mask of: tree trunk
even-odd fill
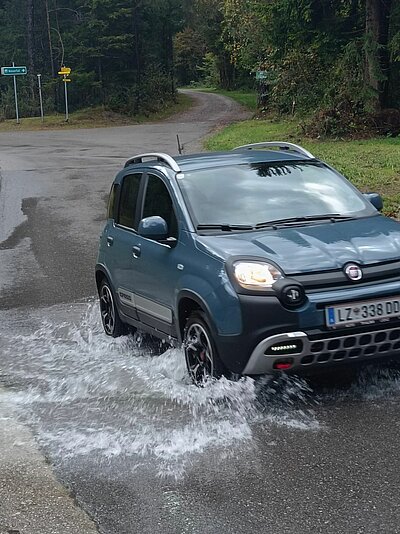
[[[138,114],[140,110],[141,106],[141,100],[142,98],[141,93],[142,71],[142,61],[141,38],[141,17],[140,6],[138,3],[133,9],[132,24],[134,40],[135,43],[134,48],[134,61],[136,73],[136,94],[134,108],[134,114]]]
[[[392,0],[366,0],[366,20],[365,29],[367,41],[366,54],[366,77],[369,87],[373,89],[375,93],[374,106],[377,110],[384,108],[387,102],[387,83],[390,65],[387,44],[388,46],[389,24]]]
[[[34,99],[35,95],[35,76],[34,53],[34,15],[33,0],[27,0],[26,4],[27,10],[27,48],[28,62],[29,84],[32,100]]]
[[[45,0],[46,21],[49,45],[49,60],[51,68],[51,73],[53,79],[55,76],[54,61],[53,50],[51,32],[50,17],[49,13],[48,0]]]
[[[393,3],[392,0],[383,0],[381,3],[384,9],[381,27],[381,40],[383,47],[381,50],[381,67],[384,78],[381,89],[380,99],[381,105],[384,108],[389,105],[389,86],[391,66],[390,56],[389,47],[388,49],[389,39],[390,23]]]
[[[227,52],[224,51],[219,58],[219,66],[220,84],[222,89],[229,90],[233,88],[234,80],[234,67],[231,61],[230,57]]]
[[[167,5],[168,12],[165,17],[164,26],[165,52],[165,57],[164,62],[166,71],[170,79],[171,85],[171,96],[175,97],[176,88],[175,87],[174,62],[173,34],[171,26],[171,21],[168,15],[172,12],[172,7],[169,1]]]

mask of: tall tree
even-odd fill
[[[388,43],[389,35],[390,16],[392,7],[392,0],[366,0],[366,20],[365,24],[366,40],[366,65],[367,69],[366,76],[369,85],[375,93],[374,104],[376,109],[380,109],[386,106],[388,99],[388,81],[390,66]]]
[[[27,52],[28,62],[29,82],[31,93],[32,98],[34,98],[35,76],[34,49],[34,7],[33,0],[26,0],[27,26]]]

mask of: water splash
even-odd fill
[[[2,337],[4,383],[8,385],[8,400],[18,407],[34,428],[42,446],[56,456],[70,457],[94,454],[107,461],[117,456],[152,458],[158,461],[158,474],[180,476],[193,455],[198,455],[211,448],[222,452],[239,445],[253,446],[253,428],[257,425],[281,426],[299,430],[317,430],[321,427],[310,404],[310,389],[303,380],[283,378],[278,381],[265,379],[257,381],[247,377],[233,383],[224,378],[207,383],[203,389],[195,386],[188,381],[182,350],[170,349],[158,356],[138,335],[112,339],[103,334],[96,301],[67,308],[57,307],[46,310],[47,319],[33,318],[33,324],[39,323],[39,327]],[[65,317],[79,317],[79,310],[83,314],[75,323]]]

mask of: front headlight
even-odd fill
[[[243,288],[250,289],[258,289],[263,290],[269,288],[271,288],[276,281],[283,277],[282,273],[274,266],[268,263],[262,262],[249,262],[239,261],[234,264],[234,274],[237,281]]]

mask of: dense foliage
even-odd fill
[[[400,113],[381,111],[390,108],[400,108],[400,2],[396,0],[268,0],[194,0],[195,8],[189,26],[199,34],[206,44],[207,55],[203,61],[203,70],[217,70],[218,83],[225,88],[246,84],[254,84],[255,71],[263,71],[265,78],[259,85],[262,106],[284,113],[314,112],[315,120],[312,126],[314,133],[339,133],[353,129],[358,131],[376,126],[384,134],[386,126],[390,131],[400,131]],[[227,50],[232,69],[225,66]],[[181,64],[187,53],[181,53]],[[177,54],[184,51],[177,45]],[[203,74],[200,68],[197,79]]]
[[[175,79],[182,85],[200,83],[227,89],[242,87],[259,87],[261,106],[283,113],[313,112],[315,120],[310,129],[316,134],[368,129],[375,125],[385,134],[385,124],[390,123],[390,132],[400,127],[400,114],[393,109],[400,107],[400,2],[396,0],[4,0],[0,0],[0,65],[28,64],[30,76],[18,80],[24,96],[21,100],[25,113],[37,113],[36,73],[42,73],[47,109],[62,107],[62,84],[56,72],[63,63],[73,69],[72,82],[69,86],[72,106],[77,108],[100,103],[114,110],[132,114],[152,111],[164,106],[175,97]],[[0,78],[0,116],[11,115],[13,106],[12,79]],[[257,84],[255,78],[256,71],[264,71],[264,80]]]
[[[183,6],[180,0],[0,0],[0,65],[28,65],[29,76],[18,78],[21,105],[25,114],[37,113],[38,102],[36,73],[42,74],[46,110],[62,107],[63,85],[57,73],[61,65],[65,65],[72,68],[71,82],[68,87],[70,94],[70,102],[73,108],[102,104],[113,110],[135,114],[159,109],[176,96],[173,69],[173,36],[183,25]],[[0,78],[0,115],[9,116],[13,111],[13,96],[12,79]]]

